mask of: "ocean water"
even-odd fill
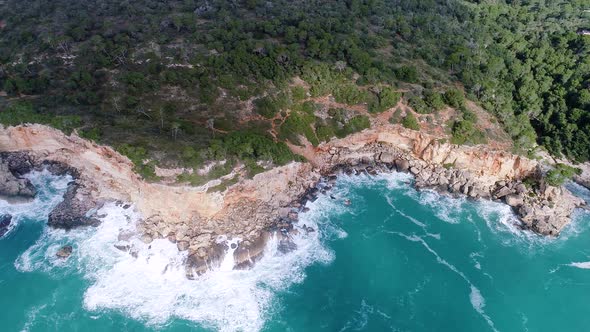
[[[0,242],[0,318],[2,331],[307,331],[586,331],[590,329],[590,215],[581,211],[576,212],[575,220],[558,239],[542,238],[517,229],[516,220],[507,206],[491,202],[476,202],[412,189],[410,177],[402,174],[341,177],[332,193],[308,204],[310,211],[301,215],[298,227],[311,226],[317,231],[293,237],[299,249],[286,255],[276,251],[276,240],[271,241],[265,256],[251,271],[232,271],[232,255],[227,255],[220,268],[194,280],[186,280],[182,262],[185,256],[166,240],[156,240],[149,246],[134,238],[129,241],[136,251],[137,258],[113,248],[120,230],[132,230],[139,216],[134,211],[109,204],[102,208],[103,222],[99,227],[66,232],[46,227],[47,213],[58,203],[70,179],[42,172],[29,175],[41,192],[33,202],[12,205],[0,200],[0,212],[14,214],[13,228]],[[74,246],[74,254],[66,261],[55,258],[56,251],[65,244]],[[589,199],[588,192],[572,184],[572,190]],[[344,205],[345,199],[351,199],[351,206]]]

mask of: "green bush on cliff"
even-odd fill
[[[408,103],[411,108],[416,112],[420,114],[428,114],[433,112],[433,109],[427,105],[425,101],[419,96],[413,96],[409,98]]]
[[[569,166],[564,164],[559,163],[555,165],[555,168],[547,172],[545,179],[546,183],[552,186],[561,186],[567,181],[573,178],[573,176],[581,174],[581,170],[577,168]]]
[[[457,109],[461,108],[464,104],[465,102],[465,98],[463,94],[460,90],[456,89],[448,89],[444,94],[444,100],[446,104],[452,107]]]
[[[473,122],[465,120],[458,120],[453,123],[452,130],[452,136],[451,143],[456,144],[483,144],[487,142],[485,135],[481,130],[479,130]]]
[[[442,109],[445,105],[442,94],[436,91],[429,89],[428,89],[423,92],[424,98],[425,103],[434,111],[438,111]]]
[[[280,127],[279,136],[282,139],[287,139],[296,144],[302,144],[299,137],[301,135],[305,137],[312,145],[317,146],[319,142],[312,127],[315,121],[313,113],[302,111],[292,111],[288,117]]]
[[[406,115],[402,120],[402,125],[406,128],[414,130],[420,130],[420,126],[416,118],[412,113],[408,111]]]
[[[325,123],[327,124],[320,124],[316,125],[316,135],[319,141],[322,142],[326,142],[330,140],[332,138],[336,136],[336,131],[333,124]]]
[[[267,96],[254,100],[255,109],[257,113],[267,118],[273,118],[279,111],[289,107],[290,104],[289,99],[286,93],[280,93],[275,96]]]
[[[396,91],[391,87],[382,86],[376,88],[377,92],[376,91],[374,97],[369,103],[369,112],[374,113],[381,113],[393,107],[398,103],[401,98],[402,94]]]
[[[359,115],[352,118],[344,124],[342,128],[336,131],[337,137],[342,138],[347,136],[353,133],[359,132],[365,129],[370,128],[370,121],[368,117],[364,115]]]
[[[69,134],[75,129],[81,126],[81,119],[79,116],[67,115],[56,115],[45,113],[40,113],[34,110],[30,102],[18,102],[10,105],[4,110],[0,112],[0,123],[9,126],[14,126],[29,123],[36,123],[48,125],[55,128],[63,131],[67,134]]]
[[[225,159],[229,157],[235,157],[242,160],[266,160],[271,161],[275,164],[279,165],[283,165],[293,160],[297,159],[284,142],[276,142],[271,138],[265,135],[256,132],[244,131],[237,131],[229,134],[220,139],[213,140],[209,148],[209,152],[210,156],[216,159]]]
[[[134,171],[140,175],[147,180],[156,180],[157,178],[155,171],[155,165],[153,161],[148,161],[147,163],[143,163],[149,158],[147,152],[144,147],[138,146],[133,146],[129,144],[125,143],[117,146],[116,150],[120,153],[126,156],[133,162],[134,166]]]
[[[344,84],[337,86],[334,90],[333,95],[336,102],[340,103],[344,103],[349,105],[353,105],[358,104],[364,102],[368,99],[368,92],[360,89],[352,83]]]

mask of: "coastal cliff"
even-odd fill
[[[541,178],[539,162],[486,146],[459,146],[441,142],[437,137],[395,125],[383,125],[323,144],[316,148],[291,146],[293,151],[305,157],[309,162],[295,162],[260,173],[251,179],[241,181],[222,192],[207,192],[206,188],[144,182],[135,172],[131,161],[109,147],[97,145],[74,134],[67,136],[57,130],[40,125],[0,128],[1,167],[15,197],[24,189],[25,196],[34,196],[32,189],[22,175],[33,169],[47,168],[54,173],[70,174],[73,179],[62,203],[50,214],[49,223],[52,227],[69,228],[98,223],[92,213],[106,201],[130,202],[144,218],[137,226],[138,234],[146,243],[158,238],[166,238],[177,244],[179,250],[189,250],[187,275],[191,277],[218,263],[228,249],[224,238],[240,239],[234,252],[235,267],[242,268],[252,264],[262,255],[267,239],[274,234],[279,237],[280,250],[286,251],[294,249],[288,233],[298,231],[294,225],[307,200],[312,200],[322,191],[328,189],[339,172],[351,174],[395,171],[409,172],[415,176],[417,188],[431,188],[444,192],[476,198],[501,200],[510,205],[522,221],[522,226],[540,234],[556,236],[570,220],[570,215],[575,208],[583,206],[584,202],[565,189],[546,185]],[[129,247],[121,245],[121,249],[131,251]],[[126,237],[123,233],[120,237],[124,243]]]

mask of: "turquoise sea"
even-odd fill
[[[410,186],[411,178],[401,174],[341,177],[332,193],[336,200],[324,195],[309,205],[310,211],[301,215],[299,225],[313,226],[318,231],[294,238],[299,250],[282,256],[271,243],[264,258],[250,271],[231,271],[231,256],[226,257],[220,268],[192,281],[185,279],[182,263],[185,256],[166,240],[156,240],[149,246],[132,239],[138,258],[113,248],[120,229],[132,230],[138,217],[134,212],[109,204],[99,212],[105,215],[99,227],[67,232],[48,229],[46,223],[48,213],[59,201],[69,179],[54,177],[44,172],[29,176],[41,192],[34,202],[12,205],[0,200],[0,212],[14,214],[14,227],[0,242],[0,331],[273,331],[590,331],[590,214],[578,211],[575,220],[558,239],[542,238],[518,229],[509,208],[501,204],[452,198],[429,191],[416,191]],[[74,253],[66,262],[55,258],[56,251],[65,244],[74,246]],[[588,196],[587,190],[571,185],[578,194]],[[343,199],[350,199],[352,204],[345,207]]]

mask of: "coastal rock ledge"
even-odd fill
[[[134,171],[132,162],[109,147],[97,145],[74,134],[67,136],[57,130],[39,124],[0,128],[0,183],[0,196],[32,198],[37,192],[23,175],[33,170],[46,169],[53,173],[72,177],[63,201],[49,214],[49,226],[68,229],[76,227],[97,225],[100,221],[95,212],[107,201],[118,201],[123,208],[134,207],[143,218],[136,225],[138,234],[119,234],[122,243],[134,235],[147,243],[160,238],[169,239],[182,251],[187,250],[187,277],[192,278],[219,264],[231,246],[235,261],[234,268],[248,268],[262,256],[267,242],[273,236],[277,237],[279,251],[287,252],[297,248],[290,238],[296,232],[312,233],[314,229],[297,223],[298,215],[305,211],[305,203],[330,189],[339,174],[375,174],[394,171],[412,173],[417,189],[428,188],[455,195],[465,195],[471,198],[498,200],[510,205],[522,222],[522,227],[543,235],[557,236],[570,221],[574,209],[585,205],[584,201],[576,197],[563,187],[552,187],[544,183],[539,162],[485,146],[459,146],[440,142],[437,137],[392,125],[384,125],[323,144],[318,147],[290,147],[296,152],[306,157],[307,163],[296,162],[261,173],[248,180],[241,181],[222,192],[207,193],[205,188],[144,182]],[[132,248],[122,244],[116,247],[134,255]]]

